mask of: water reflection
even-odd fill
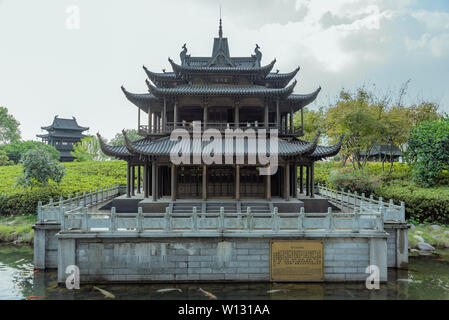
[[[200,287],[214,294],[220,299],[305,299],[401,299],[449,299],[449,249],[430,256],[410,256],[410,270],[389,270],[388,283],[382,284],[380,290],[366,290],[364,283],[289,283],[271,284],[263,283],[241,284],[206,283],[174,284],[134,284],[120,285],[116,284],[104,285],[98,284],[97,286],[114,294],[117,299],[210,299],[197,290]],[[0,248],[0,299],[80,299],[99,300],[106,299],[104,295],[93,289],[93,285],[81,285],[80,290],[70,290],[57,285],[57,275],[55,271],[39,272],[33,272],[33,252],[31,246],[20,247],[3,244]],[[157,289],[179,287],[182,292],[173,291],[164,293],[157,292]]]

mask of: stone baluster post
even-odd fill
[[[170,208],[168,207],[166,207],[165,214],[165,231],[171,231],[171,219]]]
[[[38,222],[43,222],[42,207],[42,201],[38,201],[37,211],[38,215]]]
[[[304,224],[305,212],[304,207],[300,207],[300,212],[298,218],[298,231],[303,232],[304,232]]]
[[[198,222],[197,207],[193,207],[192,218],[192,228],[191,230],[195,232],[198,231]]]
[[[112,207],[111,209],[110,226],[110,232],[115,232],[117,228],[116,221],[116,207]]]
[[[327,212],[329,227],[328,226],[330,232],[334,231],[334,221],[332,212],[332,208],[330,207],[328,207],[328,211]]]
[[[143,209],[142,207],[138,207],[138,212],[136,218],[137,218],[136,221],[137,232],[141,233],[142,231],[143,233]]]

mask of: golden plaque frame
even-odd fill
[[[324,241],[302,240],[270,240],[270,281],[286,281],[309,282],[318,282],[324,280]]]

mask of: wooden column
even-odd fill
[[[156,160],[153,160],[152,163],[152,199],[153,201],[157,201],[157,167]]]
[[[235,168],[236,169],[235,174],[235,196],[236,200],[240,200],[240,165],[236,165]]]
[[[135,165],[131,166],[131,195],[134,196],[135,196],[135,166],[133,166]]]
[[[162,130],[165,134],[166,130],[166,110],[167,112],[166,103],[166,98],[164,97],[163,109],[162,114]]]
[[[264,112],[264,124],[266,125],[264,125],[267,130],[269,127],[269,112],[268,101],[265,101]]]
[[[311,181],[310,186],[311,184],[311,188],[310,191],[311,189],[310,195],[312,199],[314,196],[314,163],[313,161],[310,168],[311,172],[311,179],[310,179]]]
[[[157,121],[157,117],[156,113],[153,113],[152,118],[152,132],[155,133],[157,132],[156,125]]]
[[[178,116],[178,103],[176,100],[174,103],[174,128],[177,128]]]
[[[148,181],[147,180],[148,185],[148,189],[149,195],[151,195],[153,194],[152,189],[152,169],[153,165],[152,164],[152,160],[149,159],[148,167],[148,171],[147,175]]]
[[[239,128],[239,103],[235,101],[234,104],[234,126],[235,128]]]
[[[301,108],[301,135],[303,135],[303,130],[304,132],[303,127],[303,108]]]
[[[266,198],[267,200],[271,200],[271,176],[272,175],[268,174],[265,176],[266,182],[266,187],[265,185],[266,193]]]
[[[289,109],[291,110],[290,115],[290,132],[293,133],[293,125],[294,115],[293,108]]]
[[[280,129],[280,117],[281,117],[280,113],[279,98],[276,101],[276,126],[279,131]]]
[[[298,199],[298,190],[297,192],[298,187],[297,183],[298,177],[298,168],[296,162],[293,166],[294,174],[293,172],[293,177],[294,181],[293,184],[294,190],[293,194],[294,198]]]
[[[127,194],[127,198],[130,198],[131,197],[131,193],[130,178],[130,165],[131,164],[127,163],[127,186],[126,190]]]
[[[144,198],[148,198],[149,197],[149,193],[148,172],[148,160],[146,160],[143,169],[143,182],[144,194]]]
[[[176,200],[176,188],[177,190],[176,181],[177,181],[176,176],[176,168],[174,164],[171,164],[171,200],[174,201]]]
[[[147,132],[150,133],[151,131],[151,109],[152,108],[148,107],[148,125]]]
[[[202,196],[203,200],[206,200],[207,198],[207,168],[205,164],[203,164],[203,168],[202,183]]]
[[[138,108],[138,127],[137,131],[139,132],[140,131],[141,119],[141,110],[139,106]]]
[[[207,128],[208,116],[208,108],[207,104],[204,104],[203,107],[203,128],[205,129]]]
[[[285,166],[285,186],[284,191],[285,195],[284,196],[287,201],[290,199],[290,165],[288,161]]]
[[[310,194],[310,185],[309,181],[310,177],[309,173],[310,171],[309,165],[306,165],[306,196],[309,196]]]
[[[140,194],[141,192],[141,166],[137,166],[137,193]]]
[[[303,194],[304,191],[303,186],[303,165],[300,165],[300,194]]]

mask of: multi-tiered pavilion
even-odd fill
[[[292,93],[297,83],[294,79],[300,67],[288,73],[272,72],[276,59],[263,66],[259,45],[254,50],[255,54],[247,57],[232,57],[229,50],[228,39],[224,37],[220,20],[219,35],[214,39],[211,57],[193,57],[187,53],[187,46],[183,45],[179,64],[169,58],[172,71],[159,73],[151,71],[144,66],[149,92],[141,94],[132,93],[121,87],[127,99],[138,108],[138,132],[143,138],[131,143],[125,133],[125,146],[112,146],[105,144],[99,135],[101,147],[105,154],[127,161],[127,198],[141,197],[146,204],[144,210],[155,211],[149,207],[160,208],[159,203],[174,206],[185,201],[209,202],[215,199],[234,201],[238,209],[241,202],[252,200],[266,203],[281,202],[285,204],[302,203],[298,198],[314,197],[314,162],[337,154],[341,146],[341,140],[334,146],[318,146],[319,132],[312,142],[299,139],[303,134],[303,108],[315,100],[321,88],[307,94]],[[278,129],[278,171],[273,175],[259,175],[261,164],[238,163],[217,165],[204,163],[174,165],[170,160],[170,153],[177,142],[170,139],[171,132],[178,128],[184,128],[191,133],[197,121],[201,121],[200,130],[213,128],[223,132],[227,129],[243,129],[266,130],[268,136],[270,129]],[[296,210],[297,206],[279,205],[280,210]],[[250,146],[246,142],[243,155],[248,156]],[[300,121],[294,123],[294,114],[300,112]]]
[[[52,124],[48,126],[41,127],[41,129],[48,132],[45,134],[40,134],[36,136],[41,138],[43,142],[55,147],[60,153],[60,161],[65,162],[69,162],[74,161],[74,157],[71,153],[73,150],[74,145],[81,141],[82,137],[83,138],[87,136],[82,133],[90,128],[86,127],[79,126],[74,116],[72,119],[59,118],[58,116],[55,116]]]

